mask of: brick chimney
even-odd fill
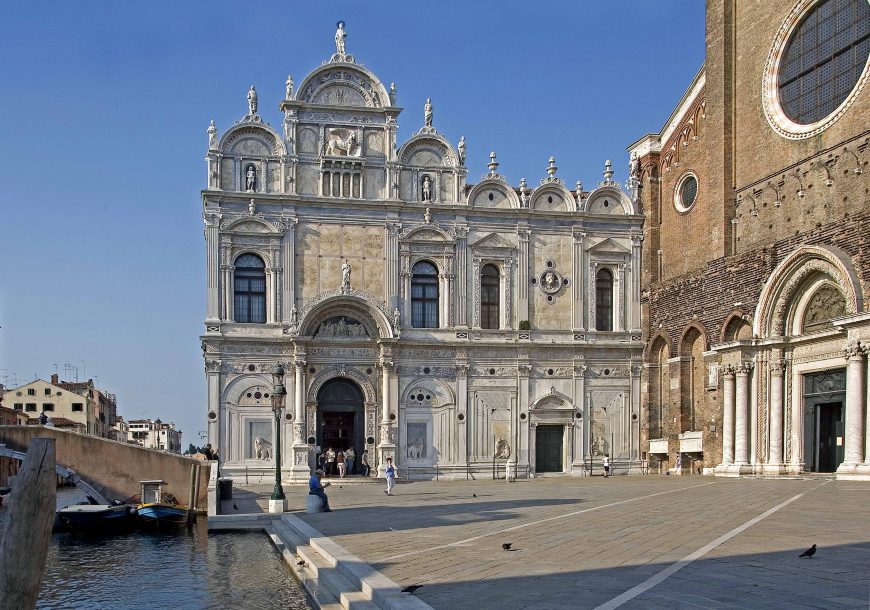
[[[56,385],[59,383],[59,378],[57,373],[51,375],[51,384]]]

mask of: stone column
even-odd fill
[[[234,305],[233,301],[234,293],[233,282],[234,270],[234,266],[230,265],[224,265],[222,268],[224,272],[224,321],[232,322],[234,318]]]
[[[723,368],[723,405],[722,438],[723,445],[721,466],[728,466],[734,463],[734,421],[735,399],[735,375],[734,367],[726,364]]]
[[[642,234],[634,234],[631,236],[632,244],[632,254],[630,270],[631,278],[631,297],[628,301],[629,305],[629,330],[634,331],[641,329],[641,310],[640,305],[641,301],[642,245],[644,238]]]
[[[393,360],[382,357],[380,364],[382,371],[382,403],[380,429],[380,441],[378,447],[379,458],[378,463],[378,477],[385,477],[385,462],[388,457],[392,458],[394,462],[394,467],[397,467],[396,460],[396,446],[394,440],[394,433],[390,417],[391,413],[391,397]]]
[[[455,320],[456,326],[463,327],[468,327],[467,312],[467,225],[457,223],[457,237],[455,254],[456,256],[455,270],[456,312]]]
[[[294,396],[293,405],[294,409],[292,454],[293,458],[289,477],[293,480],[306,480],[310,477],[309,460],[309,448],[306,437],[305,404],[305,368],[306,364],[303,358],[297,357],[294,362],[295,379],[293,384]]]
[[[399,233],[401,226],[396,220],[388,219],[386,223],[385,230],[386,249],[385,254],[385,277],[384,286],[385,292],[384,299],[391,311],[395,308],[399,306],[400,297],[399,280]],[[401,321],[406,325],[410,325],[406,318]]]
[[[770,373],[769,404],[769,452],[767,464],[764,468],[765,472],[781,473],[783,469],[783,375],[784,363],[779,360],[773,360],[769,366]]]
[[[865,370],[866,374],[867,382],[866,386],[867,390],[865,397],[865,409],[864,413],[865,423],[865,436],[864,459],[864,470],[870,470],[870,362]],[[870,358],[870,343],[862,343],[865,354]]]
[[[572,305],[572,326],[574,330],[584,330],[583,311],[583,248],[585,233],[574,230],[573,237],[573,245],[571,289],[573,294]]]
[[[516,313],[518,322],[529,319],[529,288],[530,282],[529,271],[529,239],[530,231],[524,226],[518,226],[518,245],[517,276],[517,284]]]
[[[276,322],[274,314],[276,308],[277,292],[277,272],[275,268],[269,265],[266,269],[267,295],[266,304],[266,323],[270,324]]]
[[[468,389],[467,385],[468,365],[467,360],[463,358],[457,358],[456,365],[456,404],[457,416],[456,429],[457,433],[456,464],[468,464],[469,460],[468,449]]]
[[[207,247],[207,287],[208,291],[207,304],[207,322],[216,322],[220,320],[219,301],[220,271],[219,240],[219,223],[221,217],[219,213],[211,212],[204,215],[206,228],[205,232]]]
[[[741,362],[736,369],[735,426],[735,465],[741,466],[749,464],[749,439],[748,435],[749,403],[750,390],[749,385],[749,374],[752,368],[752,362]]]
[[[292,310],[295,305],[295,236],[297,219],[292,218],[285,221],[285,229],[282,238],[282,243],[281,252],[283,273],[282,282],[282,296],[281,319],[286,324],[290,323]]]
[[[864,460],[864,414],[865,402],[863,385],[864,381],[864,355],[862,347],[858,341],[849,343],[843,350],[848,362],[846,374],[846,397],[844,461],[837,469],[837,473],[854,473],[856,469]]]
[[[218,452],[220,456],[225,459],[229,456],[228,451],[228,447],[221,446],[222,437],[220,433],[221,421],[223,415],[220,403],[221,393],[221,382],[220,361],[206,361],[207,391],[208,408],[207,421],[208,444],[210,443],[214,451]]]

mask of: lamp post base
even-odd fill
[[[273,514],[278,513],[282,513],[286,511],[287,503],[286,498],[277,500],[271,499],[269,501],[268,511]]]

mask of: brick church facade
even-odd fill
[[[642,323],[645,340],[641,446],[655,471],[676,468],[725,475],[837,472],[838,477],[870,477],[867,352],[870,348],[870,314],[865,303],[870,291],[870,170],[870,94],[865,86],[870,72],[870,7],[866,1],[800,0],[793,2],[707,2],[705,63],[660,133],[646,135],[630,146],[632,173],[645,219],[642,279]]]

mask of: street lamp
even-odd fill
[[[284,407],[284,401],[287,393],[283,383],[285,371],[282,365],[279,363],[273,367],[271,372],[274,385],[271,398],[273,412],[275,419],[276,435],[275,452],[274,450],[276,477],[275,486],[271,496],[271,500],[284,502],[285,496],[281,483],[281,413]]]

